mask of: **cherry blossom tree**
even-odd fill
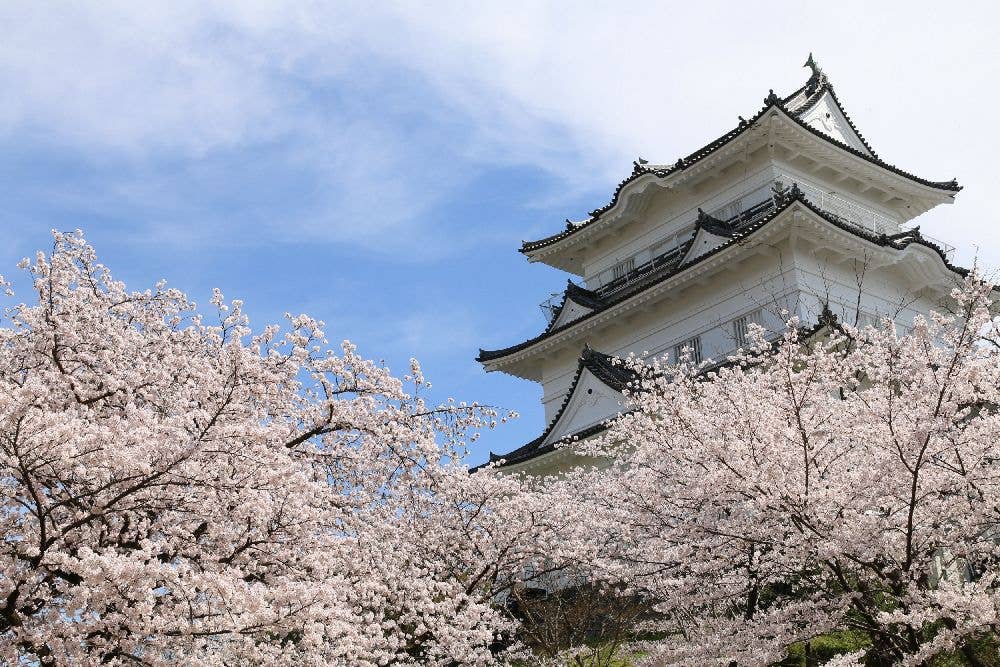
[[[712,664],[767,665],[783,660],[789,649],[836,630],[851,634],[859,649],[828,664],[922,665],[943,652],[959,652],[969,664],[987,664],[973,646],[1000,631],[1000,335],[991,313],[992,287],[971,276],[954,294],[955,312],[916,319],[908,335],[898,335],[892,322],[864,330],[829,322],[824,330],[807,338],[794,319],[780,340],[766,344],[758,329],[756,347],[714,370],[662,363],[637,367],[643,377],[629,398],[632,411],[619,418],[601,440],[576,445],[591,454],[609,457],[607,469],[578,471],[567,479],[591,503],[590,537],[606,546],[592,564],[606,579],[627,583],[630,589],[656,603],[664,638],[650,646],[651,664]]]
[[[0,661],[6,664],[491,664],[499,661],[512,622],[496,601],[528,559],[536,557],[546,500],[541,494],[520,496],[518,482],[489,473],[469,476],[461,460],[477,429],[496,422],[496,413],[473,404],[428,405],[421,396],[428,386],[416,362],[401,380],[345,342],[337,353],[328,349],[321,321],[289,315],[286,331],[272,324],[254,332],[240,301],[211,300],[218,319],[206,317],[184,294],[161,283],[146,291],[128,291],[99,261],[80,233],[56,235],[53,251],[20,264],[30,275],[36,300],[7,309],[0,337]]]
[[[920,664],[943,651],[959,651],[977,665],[973,644],[1000,626],[1000,451],[1000,335],[990,313],[991,288],[972,277],[955,295],[956,313],[917,320],[910,335],[831,324],[817,337],[803,337],[795,320],[776,344],[763,342],[710,373],[687,364],[642,366],[630,407],[601,440],[576,445],[606,461],[606,467],[576,470],[558,479],[534,480],[502,475],[489,468],[470,475],[462,462],[468,443],[499,415],[476,404],[429,405],[422,397],[428,387],[415,361],[403,379],[359,355],[350,343],[329,351],[321,321],[289,315],[287,327],[252,329],[240,302],[213,295],[213,321],[182,293],[163,284],[135,293],[113,278],[80,234],[56,234],[53,252],[23,261],[37,298],[7,310],[0,332],[0,460],[0,662],[15,664],[441,664],[501,665],[522,651],[512,606],[531,588],[557,589],[575,581],[657,610],[656,642],[646,648],[654,664],[769,664],[830,630],[851,631],[863,649],[837,663]]]

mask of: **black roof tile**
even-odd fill
[[[795,97],[809,90],[809,83],[785,98],[781,98],[772,92],[765,98],[763,108],[747,121],[741,117],[737,126],[720,137],[685,157],[681,158],[671,167],[653,166],[637,161],[633,163],[632,173],[618,184],[610,201],[605,205],[591,212],[588,220],[577,223],[567,222],[566,229],[554,235],[533,241],[524,241],[520,249],[521,253],[528,253],[561,241],[598,221],[603,215],[617,204],[623,188],[633,181],[647,174],[651,174],[658,178],[664,178],[693,165],[721,148],[746,131],[771,108],[778,108],[796,123],[816,136],[845,150],[875,165],[922,185],[951,192],[958,192],[961,188],[955,179],[947,182],[931,181],[917,176],[879,158],[854,124],[837,97],[830,82],[823,76],[813,92],[793,109],[788,107]],[[804,122],[798,117],[817,103],[827,91],[854,132],[868,151],[870,155],[832,137]]]
[[[489,463],[504,459],[504,465],[508,465],[532,458],[546,451],[551,451],[555,446],[541,448],[542,444],[555,428],[568,406],[576,388],[582,378],[584,370],[588,370],[603,383],[617,392],[623,392],[637,381],[638,375],[630,365],[622,359],[598,352],[586,345],[580,355],[575,375],[556,414],[539,437],[519,448],[501,457],[490,452]],[[597,433],[603,425],[599,424],[584,430],[589,434]]]
[[[498,359],[520,351],[592,317],[617,304],[698,264],[719,252],[750,236],[778,216],[795,202],[799,202],[832,225],[878,245],[902,249],[914,242],[936,251],[948,269],[962,276],[968,275],[968,270],[952,264],[941,247],[924,238],[916,228],[891,236],[865,231],[808,201],[797,185],[793,184],[785,193],[778,195],[773,210],[734,230],[728,241],[718,246],[688,263],[668,265],[667,270],[653,274],[638,282],[632,287],[608,296],[602,306],[572,321],[553,328],[548,328],[539,335],[512,346],[495,350],[480,350],[476,360],[482,362]],[[683,258],[694,239],[693,235],[680,249],[679,254]]]
[[[560,305],[553,309],[551,318],[546,328],[546,332],[553,329],[568,301],[571,300],[584,307],[592,310],[604,307],[607,303],[595,292],[587,289],[572,282],[572,280],[568,280]]]

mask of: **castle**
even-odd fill
[[[852,122],[827,77],[810,54],[811,75],[805,85],[784,98],[771,91],[758,112],[707,145],[667,165],[638,160],[606,205],[549,237],[523,243],[520,251],[532,262],[541,262],[575,275],[557,301],[548,301],[549,325],[536,337],[498,350],[481,350],[477,359],[487,371],[500,371],[541,384],[547,425],[536,439],[508,453],[489,455],[505,469],[539,475],[557,472],[575,459],[573,448],[555,445],[599,433],[620,410],[629,373],[612,359],[633,353],[642,357],[687,354],[693,361],[722,360],[744,344],[752,322],[772,331],[782,331],[786,319],[795,314],[803,324],[816,323],[825,314],[853,324],[870,324],[887,317],[905,328],[915,315],[939,306],[968,271],[950,263],[951,247],[925,236],[908,222],[941,203],[952,203],[960,188],[956,181],[933,181],[911,174],[881,159]]]

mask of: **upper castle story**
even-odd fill
[[[550,320],[541,335],[503,349],[481,350],[478,359],[489,370],[499,370],[544,383],[550,403],[571,370],[572,358],[586,342],[605,353],[661,350],[726,324],[750,300],[794,292],[785,303],[800,316],[810,317],[823,303],[800,309],[803,294],[830,292],[829,279],[859,257],[895,274],[878,297],[895,299],[909,285],[940,288],[954,272],[949,260],[951,248],[903,225],[939,204],[952,202],[961,188],[955,180],[937,181],[921,178],[881,159],[850,119],[827,76],[810,56],[806,64],[812,74],[803,86],[784,98],[770,91],[759,111],[705,146],[667,165],[636,160],[631,174],[619,184],[609,202],[581,222],[568,222],[562,231],[542,239],[524,242],[520,250],[532,262],[541,262],[582,278],[579,284],[570,281],[563,294],[549,302]],[[755,265],[753,259],[773,252],[782,243],[789,252],[772,267]],[[749,287],[739,299],[722,304],[734,281],[749,286],[756,281],[758,295]],[[768,277],[780,276],[785,286],[763,286]],[[702,313],[693,319],[681,311],[685,309]],[[724,354],[726,345],[720,340],[714,351]],[[850,288],[853,281],[845,274],[840,281]],[[728,276],[711,277],[723,268]]]
[[[740,118],[736,127],[712,142],[671,164],[653,164],[641,159],[634,163],[633,172],[618,186],[610,202],[580,222],[567,221],[565,229],[549,237],[523,243],[521,250],[531,262],[541,262],[577,275],[589,290],[612,291],[619,280],[637,267],[656,259],[665,260],[693,236],[700,210],[708,216],[737,226],[751,223],[754,215],[764,215],[773,202],[775,191],[795,183],[813,204],[870,233],[891,235],[899,232],[903,224],[940,203],[951,203],[960,189],[956,181],[939,182],[922,179],[882,160],[859,132],[836,96],[832,84],[810,55],[811,78],[799,89],[782,99],[771,91],[759,112],[749,119]]]

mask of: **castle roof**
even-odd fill
[[[834,214],[820,208],[806,198],[796,184],[786,191],[742,214],[724,222],[727,229],[731,229],[724,242],[697,256],[690,250],[699,237],[699,230],[708,225],[718,230],[720,222],[709,216],[699,216],[694,233],[688,241],[670,255],[635,268],[622,282],[624,286],[611,293],[596,292],[602,304],[573,320],[548,328],[537,336],[514,345],[496,350],[480,350],[476,360],[482,363],[498,360],[526,349],[572,329],[614,307],[698,266],[710,258],[753,237],[787,211],[797,206],[811,212],[821,220],[837,228],[881,247],[901,251],[912,244],[923,246],[935,252],[945,267],[960,276],[968,275],[968,270],[951,264],[942,248],[922,236],[917,228],[890,235],[868,232]]]
[[[601,383],[617,393],[622,393],[628,388],[637,386],[638,374],[625,360],[598,352],[587,345],[583,349],[578,360],[577,370],[558,410],[541,435],[528,443],[502,456],[490,452],[489,463],[494,463],[502,459],[504,465],[510,465],[524,461],[554,449],[557,443],[564,442],[567,438],[549,438],[567,416],[567,409],[570,405],[585,373],[589,372]],[[571,437],[585,437],[598,432],[605,427],[603,422],[574,433]]]
[[[874,151],[855,125],[835,94],[832,84],[815,63],[811,55],[806,64],[812,68],[813,74],[804,86],[785,97],[780,97],[771,90],[764,101],[764,106],[749,120],[741,118],[735,127],[711,142],[671,164],[651,164],[644,161],[634,161],[632,173],[618,184],[609,202],[590,213],[587,219],[577,222],[568,221],[564,230],[550,236],[522,243],[520,253],[529,254],[561,242],[594,225],[618,204],[623,191],[629,184],[648,176],[658,179],[667,179],[686,171],[757,127],[769,112],[779,113],[794,124],[830,144],[885,171],[920,185],[945,193],[957,193],[961,188],[955,179],[948,181],[933,181],[919,177],[881,159]],[[832,101],[858,141],[858,146],[853,146],[824,132],[803,119],[827,94]]]
[[[624,404],[630,392],[641,391],[642,367],[592,349],[585,341],[618,340],[615,350],[639,344],[622,342],[620,324],[634,324],[642,341],[652,340],[656,350],[673,341],[660,332],[646,335],[660,302],[679,298],[683,290],[706,284],[714,273],[727,276],[745,261],[751,271],[767,270],[764,262],[780,261],[782,242],[837,260],[863,254],[878,266],[900,266],[905,281],[935,291],[970,272],[951,263],[945,250],[913,228],[897,233],[884,233],[939,204],[950,203],[961,188],[956,181],[930,181],[882,160],[856,127],[836,95],[828,78],[810,55],[806,63],[812,74],[803,86],[783,98],[770,91],[761,109],[748,120],[740,117],[737,126],[701,148],[671,164],[652,164],[640,158],[606,205],[591,212],[586,221],[567,222],[565,230],[537,241],[525,241],[520,250],[530,258],[587,277],[594,290],[568,281],[558,306],[552,307],[555,296],[545,303],[552,316],[541,334],[506,348],[479,351],[477,359],[488,370],[500,370],[545,384],[548,415],[554,403],[547,393],[558,390],[563,398],[540,436],[504,455],[489,454],[489,464],[517,467],[575,440],[587,438],[605,430],[617,414],[632,408]],[[812,174],[816,180],[875,203],[867,218],[856,213],[857,206],[795,174]],[[841,326],[827,304],[815,325],[799,330],[806,337]],[[692,231],[690,224],[693,206],[717,204],[738,188],[744,194],[709,214],[699,207]],[[698,377],[711,378],[716,370],[733,361],[728,357],[701,367]],[[584,346],[565,394],[562,389],[573,368],[564,355]],[[670,226],[673,235],[649,244],[655,225]],[[564,460],[554,453],[532,470],[546,470]],[[632,253],[626,261],[615,255],[616,248]],[[696,300],[704,295],[696,289],[688,294]],[[676,239],[689,234],[678,247]]]
[[[570,313],[569,307],[571,303],[575,303],[585,310],[592,311],[605,307],[606,302],[597,292],[587,289],[568,280],[561,303],[552,312],[551,318],[546,328],[549,331],[570,320],[571,314],[564,318],[564,314]]]
[[[558,438],[549,438],[561,420],[586,369],[598,369],[594,375],[603,372],[608,379],[604,384],[621,393],[626,389],[634,392],[643,390],[641,374],[632,366],[625,363],[622,359],[598,353],[586,346],[579,362],[577,371],[558,412],[541,435],[505,455],[497,455],[490,451],[488,463],[477,466],[474,470],[496,463],[501,467],[512,466],[528,461],[553,451],[561,446],[596,435],[608,429],[614,417]],[[825,305],[823,311],[811,326],[802,326],[799,331],[800,338],[808,339],[832,330],[845,331],[836,314]],[[697,374],[698,379],[710,379],[715,371],[731,364],[732,360],[724,360],[702,367]],[[776,339],[771,345],[778,345]]]

